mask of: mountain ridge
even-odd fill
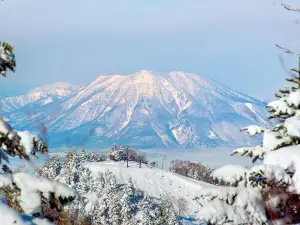
[[[6,117],[10,117],[13,125],[20,129],[33,127],[37,119],[47,126],[50,137],[50,141],[54,146],[67,144],[76,145],[101,146],[105,147],[115,143],[127,144],[136,147],[146,148],[161,147],[181,147],[185,148],[196,147],[236,146],[252,143],[250,139],[238,131],[241,127],[252,124],[267,125],[267,114],[264,103],[242,93],[234,91],[215,81],[196,74],[180,72],[160,73],[147,70],[142,70],[125,76],[119,75],[101,75],[89,84],[78,87],[66,95],[46,104],[34,106],[30,118],[26,116],[22,108],[6,113]]]

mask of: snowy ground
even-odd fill
[[[107,161],[109,162],[93,163],[88,163],[87,165],[91,170],[94,175],[98,172],[104,172],[108,170],[116,174],[117,182],[121,184],[124,183],[128,183],[130,176],[135,187],[142,190],[147,194],[151,196],[159,198],[167,195],[173,197],[182,197],[188,201],[189,210],[190,216],[195,215],[195,212],[198,211],[199,207],[193,199],[193,198],[197,196],[200,190],[205,187],[209,187],[214,186],[209,184],[184,177],[156,168],[150,168],[144,165],[140,169],[137,163],[131,161],[128,168],[126,168],[126,164],[122,163],[113,162]]]

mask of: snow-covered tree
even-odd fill
[[[42,170],[41,172],[41,176],[42,178],[55,179],[55,178],[60,172],[61,168],[61,164],[58,157],[56,156],[55,156],[44,165]]]
[[[76,183],[77,175],[76,173],[79,168],[79,163],[80,161],[77,153],[75,152],[69,152],[66,157],[62,164],[61,170],[58,177],[56,179],[61,182],[69,186],[70,187],[74,187],[75,183]]]
[[[77,174],[78,177],[76,182],[75,184],[77,192],[82,195],[90,191],[91,185],[89,183],[92,179],[91,171],[87,168],[83,166],[82,166],[80,167],[79,168]]]
[[[199,213],[201,219],[205,220],[212,224],[238,224],[242,223],[259,224],[281,220],[283,224],[300,222],[297,210],[291,213],[290,208],[300,208],[300,202],[292,199],[299,199],[300,195],[300,135],[300,63],[299,68],[291,70],[296,74],[292,77],[286,79],[292,86],[281,90],[276,95],[277,99],[269,103],[267,106],[270,116],[277,124],[273,127],[265,128],[261,128],[257,126],[252,126],[246,127],[240,130],[246,131],[252,136],[259,134],[263,136],[261,145],[253,147],[245,147],[234,150],[232,154],[239,154],[250,157],[253,157],[253,161],[262,160],[264,164],[253,166],[249,171],[238,169],[241,173],[235,179],[244,185],[237,187],[220,187],[204,189],[195,200],[201,205]],[[226,173],[232,172],[231,177],[225,177],[232,180],[233,176],[238,175],[236,170],[232,171],[234,167],[228,168],[219,168],[213,175],[218,176],[222,176]],[[286,52],[291,53],[287,49],[281,48]]]
[[[1,223],[6,224],[25,224],[25,223],[20,212],[32,220],[26,224],[36,224],[41,222],[41,218],[34,219],[42,214],[47,217],[44,208],[53,209],[59,212],[63,211],[63,206],[67,203],[73,200],[76,195],[74,191],[63,184],[46,178],[42,178],[35,175],[22,172],[14,172],[8,167],[9,157],[19,157],[20,159],[28,161],[28,163],[32,164],[33,160],[31,156],[38,157],[38,154],[43,154],[48,152],[47,146],[43,140],[36,135],[26,131],[15,131],[4,118],[0,118],[0,161],[3,165],[2,168],[5,173],[0,173],[0,191],[6,201],[0,201],[0,211]],[[5,42],[0,42],[0,72],[4,77],[9,70],[15,71],[16,64],[15,57],[12,46]],[[48,175],[53,177],[56,169],[48,168]],[[45,220],[44,224],[49,224]],[[4,163],[5,160],[7,164]]]
[[[121,221],[122,219],[123,223],[127,223],[130,221],[134,214],[134,205],[133,203],[137,201],[137,196],[135,192],[134,185],[133,187],[132,179],[130,179],[128,185],[124,188],[123,193],[120,199],[121,209]]]
[[[141,168],[141,164],[143,163],[147,164],[147,160],[146,155],[144,152],[137,152],[137,159],[136,159],[139,164],[139,168]]]
[[[13,51],[13,46],[5,42],[0,42],[0,73],[4,76],[6,76],[7,73],[9,69],[10,70],[14,72],[16,67],[15,55]]]
[[[164,197],[160,202],[160,206],[156,208],[155,213],[155,217],[157,218],[157,222],[156,220],[155,224],[160,225],[160,224],[173,225],[177,225],[178,223],[176,215],[173,209],[173,205],[171,200],[170,197]]]
[[[118,161],[125,160],[126,156],[125,147],[123,146],[118,145],[114,144],[108,156],[109,159],[111,160]]]
[[[90,162],[101,162],[106,160],[106,157],[103,155],[98,154],[98,153],[93,152],[89,154],[88,155],[88,159],[86,159]]]

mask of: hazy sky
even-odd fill
[[[278,4],[272,4],[273,0],[130,0],[5,0],[0,6],[1,30],[1,39],[14,44],[17,58],[17,72],[9,76],[6,80],[2,79],[0,87],[9,87],[13,83],[15,87],[28,86],[33,87],[58,81],[67,81],[75,83],[86,83],[91,81],[102,74],[127,74],[142,69],[164,72],[171,71],[183,71],[197,73],[213,79],[234,89],[252,94],[272,92],[284,84],[285,72],[278,59],[279,53],[275,46],[275,42],[300,51],[300,25],[294,22],[300,13],[290,12],[284,9]],[[288,67],[294,63],[296,59],[282,55]],[[290,0],[286,3],[297,4],[297,0]]]

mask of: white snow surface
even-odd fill
[[[267,150],[260,146],[256,146],[254,147],[243,147],[233,150],[232,154],[238,154],[247,156],[252,157],[258,157],[259,159],[263,159],[264,155]]]
[[[290,144],[292,141],[291,137],[289,136],[281,136],[282,135],[278,132],[270,131],[265,131],[263,139],[263,147],[265,150],[266,151],[271,151],[277,148],[283,144],[286,143],[286,144]],[[279,137],[280,136],[280,139]]]
[[[27,155],[30,155],[32,151],[34,146],[33,143],[33,139],[38,140],[38,139],[37,135],[34,134],[28,131],[17,131],[18,136],[21,138],[20,142],[22,146],[23,146]]]
[[[273,115],[278,116],[281,114],[284,114],[293,115],[297,112],[292,108],[291,108],[287,102],[287,98],[285,97],[282,98],[277,100],[272,101],[267,105],[268,107],[269,108],[274,110],[275,112],[272,113]]]
[[[12,184],[12,175],[9,173],[0,173],[0,188],[7,186],[11,186]]]
[[[291,106],[299,107],[300,105],[300,91],[298,91],[290,93],[286,99],[287,103]]]
[[[275,181],[279,183],[279,182],[283,182],[288,184],[292,184],[292,181],[288,174],[285,172],[284,168],[279,165],[261,164],[260,165],[256,165],[251,168],[249,172],[251,173],[254,172],[263,171],[265,177],[267,182]]]
[[[13,209],[7,206],[5,203],[1,202],[0,203],[0,223],[4,225],[54,225],[45,219],[42,219],[30,217],[25,217],[21,214],[17,212]]]
[[[112,172],[116,175],[117,182],[121,184],[127,183],[131,177],[135,187],[139,189],[144,191],[148,195],[154,197],[160,198],[167,195],[177,197],[182,197],[188,201],[189,213],[192,215],[199,210],[199,205],[192,199],[197,196],[200,190],[201,190],[205,187],[213,187],[215,186],[203,182],[191,179],[181,176],[174,174],[170,172],[155,168],[150,168],[145,165],[142,165],[142,168],[138,168],[138,164],[134,162],[129,162],[129,168],[126,168],[126,164],[122,163],[107,161],[108,162],[92,163],[85,164],[92,172],[94,176],[99,172],[105,173],[108,170]]]
[[[54,193],[56,197],[70,197],[76,195],[74,191],[65,185],[61,183],[51,180],[47,179],[43,179],[31,174],[25,173],[14,173],[13,176],[13,180],[16,184],[21,190],[21,201],[20,206],[24,209],[25,213],[30,215],[35,213],[40,212],[41,200],[41,194],[47,199],[49,198],[50,192]]]
[[[16,211],[9,207],[5,204],[1,202],[0,203],[0,218],[1,224],[6,225],[11,225],[15,224],[22,225],[28,225],[32,223],[27,222],[23,219],[22,218],[19,213],[16,212]]]
[[[247,175],[249,171],[247,168],[239,165],[235,165],[230,164],[223,166],[213,171],[212,176],[215,179],[221,179],[231,184],[235,183],[235,182],[240,180],[246,178]]]
[[[295,173],[292,180],[294,185],[294,188],[299,195],[300,193],[300,145],[296,145],[294,146],[290,146],[278,149],[278,150],[266,153],[263,163],[269,165],[280,165],[283,169],[287,169],[288,171],[295,172]]]
[[[300,137],[300,116],[292,116],[294,117],[287,118],[284,122],[284,127],[286,127],[287,131],[287,133],[291,136],[296,137]]]
[[[264,131],[264,130],[261,126],[255,125],[250,125],[250,126],[240,129],[242,130],[246,130],[250,136],[254,136],[254,135],[263,133]]]
[[[198,195],[202,197],[197,201],[205,207],[201,208],[200,209],[198,214],[200,219],[208,221],[212,224],[244,224],[248,223],[253,224],[260,224],[267,221],[264,208],[262,204],[262,198],[260,192],[256,189],[251,188],[235,187],[216,187],[214,188],[209,188],[201,190],[200,194]]]

